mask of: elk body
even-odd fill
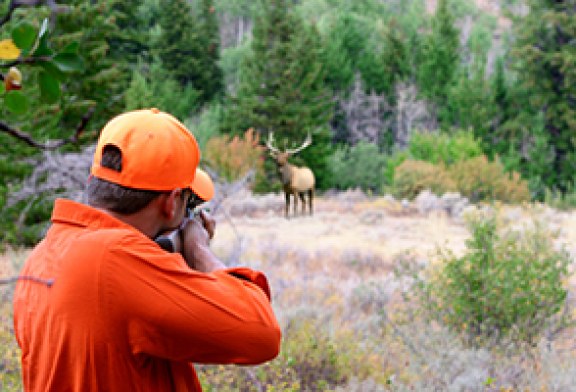
[[[281,151],[273,145],[273,134],[270,132],[266,145],[272,157],[276,163],[285,195],[285,217],[289,218],[290,198],[291,194],[294,199],[293,215],[297,216],[297,201],[299,197],[302,203],[302,215],[305,215],[306,205],[306,194],[308,201],[308,211],[311,216],[313,212],[313,203],[315,184],[315,178],[313,172],[307,167],[300,167],[293,165],[288,162],[289,158],[298,152],[309,146],[312,141],[309,133],[303,144],[299,148]]]

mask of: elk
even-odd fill
[[[312,141],[310,133],[308,133],[307,138],[301,146],[295,149],[289,149],[281,151],[273,145],[274,141],[273,137],[273,133],[269,133],[266,146],[276,163],[285,195],[285,217],[289,219],[290,196],[294,195],[294,216],[297,216],[297,200],[299,196],[302,203],[302,215],[305,214],[306,205],[305,194],[308,194],[309,214],[312,215],[313,211],[312,205],[313,201],[315,184],[315,178],[313,172],[307,167],[299,167],[288,163],[288,159],[292,156],[310,145]]]

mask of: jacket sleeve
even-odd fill
[[[191,270],[180,255],[165,252],[152,242],[127,238],[113,250],[101,276],[105,291],[102,297],[106,315],[114,328],[125,331],[130,348],[135,355],[144,354],[173,360],[206,363],[258,364],[278,356],[281,333],[270,302],[270,291],[265,274],[246,268],[237,268],[222,270],[207,274]]]

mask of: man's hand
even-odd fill
[[[214,235],[216,223],[215,220],[209,212],[205,210],[201,209],[200,209],[197,216],[200,218],[204,227],[208,233],[209,237],[209,239],[212,239]]]
[[[181,231],[182,239],[182,254],[188,265],[192,268],[201,272],[211,272],[220,269],[227,268],[212,252],[209,247],[209,243],[214,234],[215,226],[215,221],[208,213],[201,211],[198,216],[188,220]]]

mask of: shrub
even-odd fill
[[[282,349],[278,357],[274,360],[257,367],[205,366],[198,366],[198,371],[205,390],[222,392],[233,391],[273,391],[284,392],[333,390],[335,386],[345,383],[347,379],[353,376],[352,369],[356,368],[359,373],[357,376],[366,376],[364,369],[370,366],[361,362],[361,353],[349,352],[349,347],[342,348],[322,329],[318,325],[310,321],[299,320],[290,323],[284,330]],[[349,341],[356,343],[356,339],[350,335]],[[370,368],[369,372],[376,372],[375,368]],[[350,353],[354,358],[349,360]]]
[[[548,205],[554,208],[561,210],[568,210],[576,208],[576,181],[569,190],[564,193],[559,192],[548,189],[545,190],[544,198],[544,202]]]
[[[330,156],[328,165],[331,169],[331,186],[337,189],[346,189],[360,187],[363,191],[381,192],[384,179],[384,170],[386,163],[386,157],[379,152],[377,145],[363,141],[354,146],[349,148],[346,147],[338,149]]]
[[[408,147],[408,151],[412,159],[429,162],[436,164],[442,163],[446,165],[450,165],[465,160],[482,155],[482,150],[480,142],[475,139],[472,132],[468,132],[460,130],[452,134],[425,133],[421,132],[414,133],[411,137],[410,142]]]
[[[141,64],[133,71],[132,78],[130,85],[125,95],[125,110],[131,110],[149,107],[154,107],[172,114],[179,119],[187,118],[198,106],[198,102],[199,92],[194,89],[191,85],[186,86],[182,86],[175,80],[167,77],[166,72],[159,61],[155,60],[150,67]]]
[[[456,186],[442,165],[435,165],[428,162],[412,160],[406,160],[397,167],[394,175],[393,192],[396,197],[412,199],[422,191],[428,189],[437,194],[442,194],[446,192],[456,190]]]
[[[493,338],[497,341],[504,337],[534,343],[563,307],[568,291],[560,284],[567,275],[570,258],[568,251],[555,249],[552,236],[540,223],[535,222],[533,227],[519,231],[498,229],[496,217],[488,216],[470,220],[471,237],[467,242],[467,253],[461,257],[457,257],[448,252],[440,251],[441,264],[433,277],[424,283],[421,298],[425,307],[432,310],[432,315],[456,331],[461,332],[473,342],[477,338]]]
[[[245,132],[243,140],[235,135],[231,140],[229,136],[218,136],[211,139],[206,143],[206,148],[204,152],[203,159],[226,180],[231,182],[238,179],[247,174],[249,170],[254,169],[258,172],[262,170],[262,153],[264,148],[259,145],[259,135],[251,128]]]
[[[204,152],[207,144],[210,139],[219,135],[219,129],[223,111],[222,110],[222,105],[216,102],[205,105],[201,111],[195,116],[185,119],[184,123],[188,129],[192,132],[198,142],[201,151]]]
[[[515,172],[510,173],[506,173],[504,167],[497,157],[491,163],[485,155],[473,158],[453,164],[448,170],[449,176],[455,181],[458,192],[467,197],[473,202],[483,200],[498,200],[506,202],[521,202],[530,200],[530,194],[527,182],[521,179],[519,174]]]

